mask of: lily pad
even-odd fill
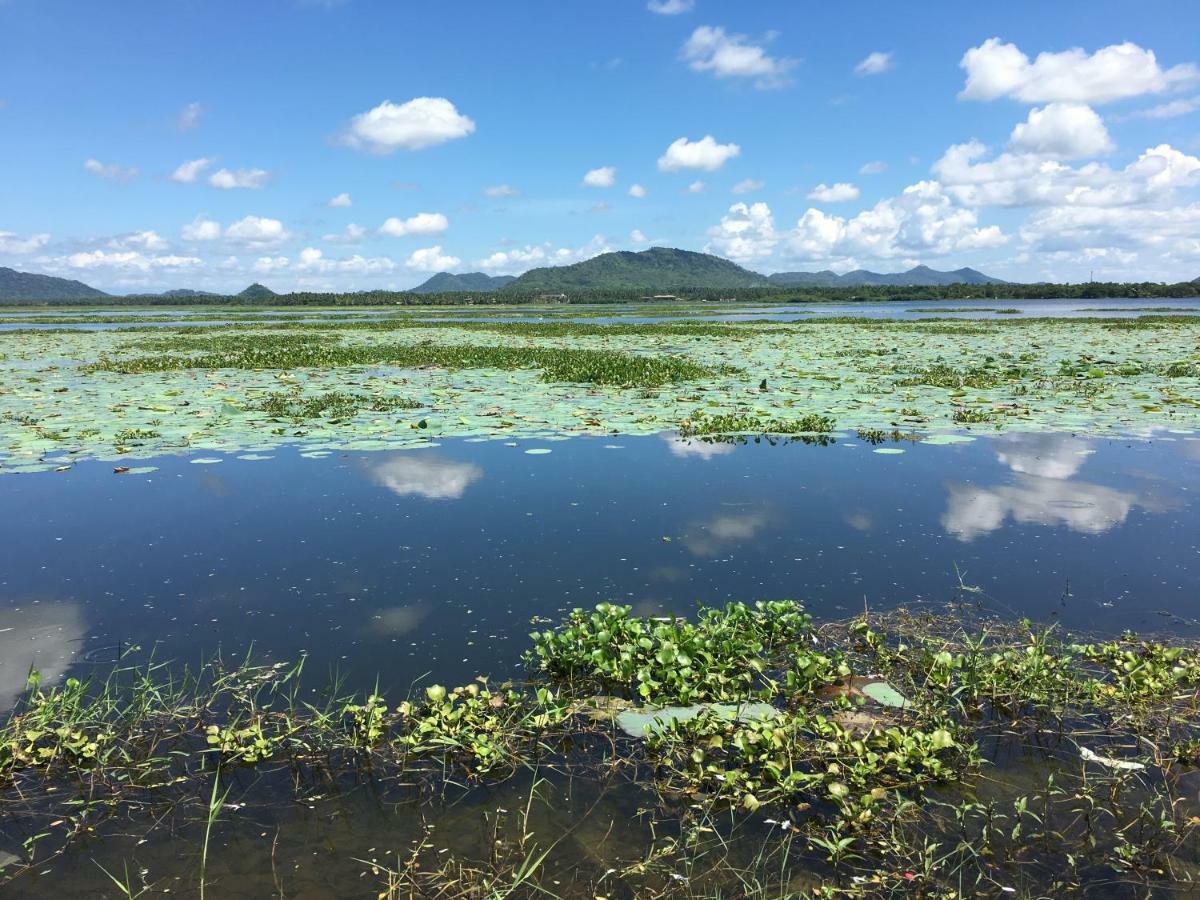
[[[628,736],[642,738],[648,733],[659,733],[674,722],[691,720],[707,710],[728,721],[762,721],[778,717],[779,710],[767,703],[722,704],[718,703],[656,708],[639,708],[622,710],[616,717],[617,724]]]

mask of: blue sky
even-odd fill
[[[973,266],[1013,280],[1188,279],[1200,276],[1200,10],[1195,2],[921,3],[722,3],[706,0],[415,3],[297,0],[82,3],[57,0],[0,0],[0,265],[73,277],[115,292],[191,287],[228,291],[257,279],[279,290],[410,287],[440,269],[510,273],[653,244],[712,251],[760,271]]]

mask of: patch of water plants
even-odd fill
[[[898,611],[818,625],[792,600],[701,609],[695,619],[635,616],[629,606],[606,603],[532,632],[525,680],[497,683],[484,676],[454,689],[433,682],[390,700],[377,688],[353,696],[336,684],[317,693],[302,687],[303,665],[211,662],[196,673],[127,658],[105,679],[44,686],[34,672],[27,692],[0,728],[0,812],[19,851],[0,874],[11,890],[34,889],[102,837],[129,857],[104,869],[132,889],[187,891],[215,876],[209,834],[245,830],[274,817],[277,836],[256,849],[264,871],[275,871],[277,848],[303,821],[271,809],[310,809],[323,818],[351,808],[365,790],[375,806],[390,810],[350,847],[330,848],[321,866],[348,884],[369,875],[379,896],[750,897],[1044,895],[1051,892],[1138,896],[1192,890],[1199,875],[1200,648],[1193,642],[1138,637],[1090,640],[1021,622],[979,619],[963,604],[935,614]],[[142,848],[202,837],[204,849],[182,883],[138,864]],[[554,818],[555,806],[572,809],[569,824]]]

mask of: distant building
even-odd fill
[[[568,296],[564,293],[557,293],[555,294],[545,294],[539,295],[538,299],[545,301],[554,301],[567,302]]]

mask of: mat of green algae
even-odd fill
[[[1097,434],[1144,434],[1164,430],[1190,434],[1200,427],[1200,319],[1166,321],[1139,320],[1134,327],[1109,320],[1047,319],[995,322],[806,321],[802,323],[704,326],[695,335],[655,326],[564,326],[561,334],[512,322],[499,325],[392,321],[387,327],[296,325],[296,337],[354,344],[464,344],[515,347],[565,347],[675,356],[725,374],[649,389],[544,381],[537,369],[401,369],[384,366],[291,370],[181,369],[137,375],[88,368],[103,357],[119,360],[161,353],[187,357],[186,342],[231,335],[247,338],[257,333],[258,323],[201,330],[0,332],[0,473],[46,471],[83,459],[120,460],[183,452],[261,457],[286,444],[309,453],[427,446],[442,436],[508,440],[559,435],[650,434],[673,429],[697,411],[744,413],[775,420],[812,413],[833,417],[838,429],[901,429],[934,437],[956,432],[1063,430]],[[411,397],[424,405],[419,409],[379,413],[364,411],[344,421],[280,421],[249,409],[265,394],[283,390]],[[958,388],[902,383],[932,365],[1000,374],[990,386]],[[992,420],[967,426],[955,421],[955,410],[982,411]],[[261,334],[292,334],[285,323]]]

